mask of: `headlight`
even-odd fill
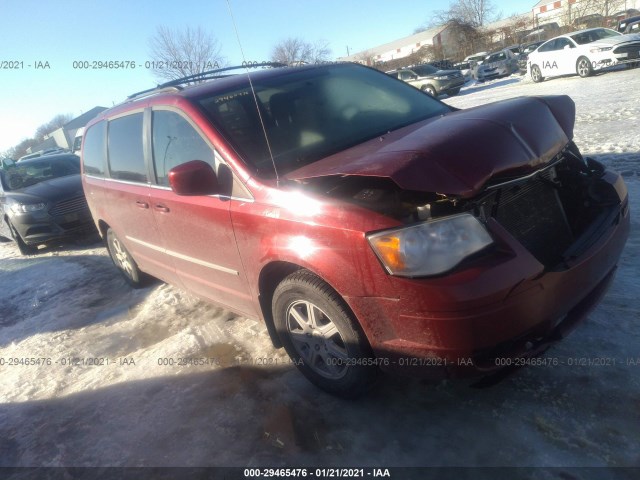
[[[13,203],[10,208],[14,214],[28,213],[41,210],[45,208],[47,204],[43,203],[29,204]]]
[[[470,255],[484,248],[492,243],[492,239],[482,224],[472,214],[462,214],[430,221],[415,225],[371,234],[367,238],[374,251],[389,273],[393,275],[412,277],[434,275],[448,271]]]
[[[599,47],[591,48],[590,51],[591,53],[595,53],[608,51],[612,50],[613,47],[611,46],[607,47]]]

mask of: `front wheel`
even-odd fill
[[[537,83],[542,82],[544,78],[543,77],[540,69],[537,65],[533,65],[531,68],[531,77],[533,81],[533,82]]]
[[[452,90],[451,90],[447,92],[447,95],[451,97],[454,96],[458,95],[460,92],[461,88],[457,88]]]
[[[433,97],[436,97],[437,95],[435,89],[435,88],[430,85],[427,85],[422,87],[422,90],[429,95]]]
[[[272,305],[274,321],[277,331],[288,354],[301,372],[315,385],[328,392],[342,397],[353,398],[366,392],[372,384],[378,373],[369,344],[355,319],[349,311],[343,299],[327,284],[314,274],[306,270],[300,270],[288,276],[279,284],[274,293]]]
[[[135,288],[143,288],[148,282],[149,277],[139,269],[136,263],[124,245],[110,227],[107,232],[107,244],[109,253],[113,262],[123,275],[128,283]]]
[[[593,72],[593,69],[591,61],[585,57],[580,57],[577,62],[576,67],[577,72],[580,77],[585,78],[591,76]]]

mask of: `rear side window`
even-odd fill
[[[91,127],[86,134],[82,156],[83,165],[85,174],[99,176],[104,176],[104,172],[105,134],[105,122],[100,122]]]
[[[152,119],[153,157],[157,181],[159,185],[169,186],[168,173],[174,167],[193,160],[203,160],[215,168],[214,152],[191,124],[180,115],[172,111],[162,110],[154,110]]]
[[[117,179],[138,182],[147,182],[148,178],[147,171],[144,160],[143,145],[143,114],[141,112],[113,120],[109,122],[108,142],[109,162],[111,177]]]

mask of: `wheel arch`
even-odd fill
[[[276,329],[272,309],[272,304],[274,293],[279,284],[287,277],[293,273],[299,271],[304,270],[317,277],[339,296],[348,312],[355,320],[368,342],[369,340],[365,330],[360,323],[355,313],[345,298],[334,285],[324,277],[306,266],[286,261],[276,260],[265,265],[260,272],[258,280],[258,299],[262,316],[265,322],[270,337],[275,348],[281,348],[283,345]]]

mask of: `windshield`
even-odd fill
[[[277,171],[281,175],[335,153],[415,122],[449,112],[450,108],[409,85],[380,72],[354,64],[338,64],[300,70],[293,68],[282,75],[254,80],[254,86]],[[199,99],[199,103],[220,131],[250,166],[261,176],[273,176],[274,171],[253,96],[248,85],[239,89]]]
[[[22,189],[44,181],[56,178],[80,173],[79,157],[75,156],[69,156],[52,159],[41,159],[31,160],[20,162],[4,170],[4,182],[6,190],[13,190]]]
[[[424,65],[420,65],[412,67],[411,68],[414,72],[420,76],[425,76],[434,74],[439,71],[438,69],[431,65],[426,64]]]
[[[595,42],[602,39],[615,36],[620,36],[621,34],[613,30],[602,28],[597,29],[589,30],[569,36],[578,44],[581,45],[590,43]]]

